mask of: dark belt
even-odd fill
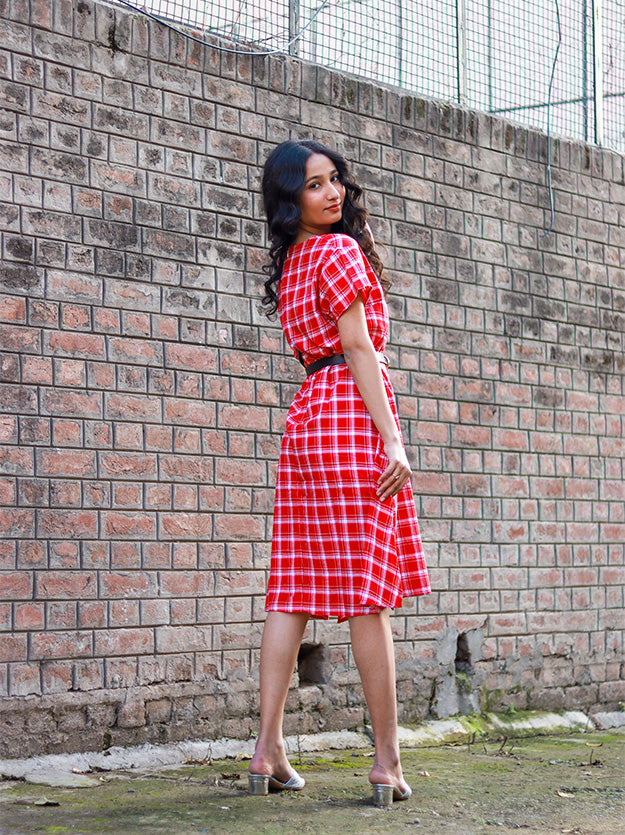
[[[305,367],[306,376],[309,376],[324,367],[336,365],[346,364],[346,360],[344,354],[334,354],[319,359]],[[387,365],[389,364],[388,358],[382,354],[378,352],[378,358]]]

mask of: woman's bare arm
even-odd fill
[[[389,404],[378,357],[368,333],[363,302],[360,293],[357,298],[338,320],[338,327],[343,353],[358,389],[376,427],[380,433],[389,464],[379,479],[377,494],[382,501],[400,491],[410,478],[411,470],[395,420]]]

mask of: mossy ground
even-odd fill
[[[414,789],[413,798],[386,811],[372,807],[366,779],[372,760],[364,751],[303,755],[301,762],[293,761],[308,782],[302,793],[251,797],[246,794],[246,762],[226,761],[139,773],[119,772],[99,775],[101,784],[93,788],[55,789],[14,781],[0,783],[0,834],[9,835],[72,833],[107,835],[114,833],[162,835],[230,835],[282,835],[300,833],[366,835],[370,833],[427,833],[431,835],[481,835],[485,833],[506,833],[592,835],[623,835],[625,831],[625,734],[592,733],[560,737],[541,737],[407,750],[403,752],[404,770]],[[34,805],[43,798],[58,802],[58,806]]]

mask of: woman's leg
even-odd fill
[[[409,788],[402,775],[397,730],[397,718],[395,660],[389,610],[385,609],[380,613],[350,618],[350,627],[353,653],[361,678],[373,729],[375,749],[375,760],[369,776],[370,783],[393,784],[403,793]]]
[[[282,733],[283,711],[299,648],[309,616],[304,613],[269,612],[266,619],[261,646],[260,667],[260,730],[254,754],[249,766],[250,773],[272,775],[282,781],[288,780],[292,772],[285,753]]]

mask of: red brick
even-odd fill
[[[16,630],[34,630],[43,629],[45,625],[44,616],[44,605],[41,603],[20,603],[14,605],[14,622]]]
[[[71,415],[77,418],[100,418],[102,414],[102,401],[100,393],[85,393],[76,391],[60,390],[44,390],[42,397],[42,409],[45,414],[64,416]]]
[[[34,475],[34,457],[32,449],[7,447],[0,450],[0,473],[4,475]]]
[[[73,661],[59,662],[43,663],[41,667],[42,677],[42,693],[47,694],[62,693],[72,690],[73,682]]]
[[[160,592],[162,596],[171,597],[204,597],[211,594],[213,585],[212,578],[204,572],[192,571],[182,571],[178,570],[173,572],[163,572],[160,577]]]
[[[83,305],[72,305],[64,304],[62,307],[62,315],[61,324],[63,330],[78,330],[85,331],[91,329],[91,314],[90,307]]]
[[[16,483],[15,479],[4,478],[0,478],[0,504],[5,505],[14,505],[16,502]]]
[[[137,509],[143,507],[143,485],[134,483],[119,482],[112,485],[112,507],[119,509]]]
[[[96,359],[102,359],[105,355],[105,342],[102,336],[93,335],[68,331],[58,331],[46,333],[46,342],[47,352],[55,356],[64,356]]]
[[[54,369],[55,385],[65,387],[84,387],[86,379],[86,364],[81,360],[58,359],[54,361]]]
[[[0,599],[7,600],[11,600],[28,599],[32,597],[33,587],[32,575],[28,572],[21,571],[13,572],[0,573]]]
[[[173,544],[172,549],[172,567],[175,569],[196,569],[198,566],[198,550],[197,543],[193,542],[178,542]]]
[[[82,600],[97,597],[96,575],[91,572],[57,570],[59,571],[41,571],[37,573],[36,595],[37,599]]]
[[[7,632],[11,631],[13,618],[12,617],[12,605],[9,601],[5,603],[0,603],[0,632]]]
[[[144,544],[143,548],[144,568],[170,568],[172,564],[171,561],[171,544],[163,542],[150,542]]]
[[[40,353],[40,340],[41,332],[37,329],[20,326],[16,328],[15,324],[2,324],[0,327],[0,350],[12,352]]]
[[[221,372],[227,374],[242,375],[253,381],[263,377],[267,377],[270,372],[270,357],[268,353],[256,353],[240,351],[232,351],[222,350],[220,356]]]
[[[52,362],[49,358],[29,357],[24,357],[22,363],[22,382],[27,383],[45,385],[51,385],[53,380],[53,369]]]
[[[77,622],[80,629],[100,629],[108,626],[107,608],[106,603],[99,601],[82,601],[78,602],[77,615]]]
[[[114,426],[115,446],[117,450],[124,449],[130,449],[141,450],[143,447],[143,424],[137,423],[116,423]]]
[[[106,415],[107,419],[160,421],[161,417],[161,398],[142,395],[120,394],[106,394]]]
[[[166,510],[171,509],[172,503],[172,489],[171,485],[152,484],[154,485],[146,485],[145,490],[145,510]]]
[[[510,449],[520,451],[525,451],[529,449],[527,433],[521,431],[509,430],[493,430],[493,444],[496,449]]]
[[[599,571],[599,581],[601,585],[610,586],[621,586],[625,587],[625,566],[618,566],[609,566],[601,567]]]
[[[4,663],[8,662],[23,661],[27,660],[27,634],[21,634],[0,633],[0,662]]]
[[[126,478],[131,477],[141,479],[152,479],[157,477],[157,455],[151,454],[128,452],[98,452],[99,465],[102,476],[110,478]]]
[[[225,571],[217,571],[214,595],[227,597],[231,595],[263,595],[265,588],[264,578],[260,572],[252,572],[245,570],[229,570]]]
[[[199,490],[199,506],[201,510],[210,511],[221,511],[225,509],[225,492],[223,487],[207,487],[201,486]]]
[[[21,569],[41,568],[47,566],[47,548],[45,543],[34,541],[17,541],[17,567]]]
[[[48,659],[88,657],[93,654],[93,641],[91,632],[79,632],[75,631],[67,632],[58,632],[46,631],[30,635],[30,660],[44,660]]]
[[[141,728],[146,724],[145,707],[144,702],[139,700],[133,700],[120,705],[117,718],[117,723],[120,728]]]
[[[109,342],[109,355],[111,360],[117,362],[142,365],[154,365],[162,367],[163,363],[162,349],[159,343],[149,341],[140,339],[133,339],[118,337],[110,337]]]
[[[173,444],[173,435],[171,427],[155,426],[145,426],[145,445],[147,450],[171,451]],[[199,451],[199,444],[195,448],[190,451]]]
[[[39,664],[14,663],[9,665],[9,694],[13,696],[41,695],[40,669]]]
[[[525,634],[527,630],[526,623],[526,617],[524,613],[515,613],[513,614],[505,614],[489,615],[488,620],[489,625],[488,629],[489,635],[510,635]]]
[[[176,484],[173,490],[173,509],[178,511],[181,510],[188,510],[193,511],[198,509],[198,490],[196,486],[192,485]]]
[[[186,624],[195,624],[196,620],[196,599],[183,599],[181,600],[172,600],[171,605],[171,625]]]
[[[103,532],[107,538],[128,538],[151,539],[155,538],[156,530],[156,520],[154,514],[126,512],[128,513],[109,511],[103,512]]]
[[[193,400],[167,399],[164,405],[164,419],[167,423],[197,426],[204,427],[214,427],[216,422],[216,408],[214,403],[205,402],[199,403]]]
[[[120,333],[120,312],[117,310],[113,310],[106,308],[96,308],[93,313],[93,318],[94,330],[108,333]]]
[[[7,322],[25,323],[26,317],[26,299],[0,295],[0,320]]]
[[[219,540],[231,540],[255,541],[263,538],[265,534],[265,526],[263,518],[246,514],[224,514],[215,516],[215,538]]]
[[[12,416],[0,415],[0,443],[11,443],[17,441],[17,432],[18,422],[16,417]]]
[[[170,653],[185,653],[197,651],[204,651],[212,646],[212,626],[160,626],[155,628],[156,640],[156,650],[157,654]]]
[[[129,541],[112,541],[110,544],[110,567],[120,569],[137,569],[141,567],[141,559],[142,547],[141,543]],[[145,546],[148,547],[148,542]]]
[[[124,312],[122,316],[123,328],[123,332],[125,336],[138,336],[149,337],[151,328],[150,323],[151,319],[149,314],[133,312]]]
[[[218,372],[218,351],[214,348],[197,346],[174,344],[168,344],[166,350],[166,367],[189,369],[204,372]],[[250,373],[248,369],[245,373]]]
[[[47,510],[42,508],[38,513],[38,537],[62,538],[71,537],[78,539],[96,539],[98,526],[97,511]]]
[[[161,455],[159,459],[160,468],[159,469],[161,479],[165,480],[186,481],[190,481],[194,483],[203,483],[212,481],[212,473],[213,469],[211,460],[207,458],[199,458],[195,456],[187,455]]]
[[[211,539],[213,522],[211,514],[199,514],[179,512],[180,513],[159,513],[159,536],[163,539],[179,539],[186,540]]]
[[[213,648],[225,650],[242,649],[250,646],[250,642],[257,646],[260,641],[261,633],[261,624],[253,624],[250,628],[250,624],[229,624],[225,626],[216,624],[212,627],[213,631]]]
[[[35,299],[31,299],[29,306],[29,320],[31,325],[37,325],[49,328],[57,328],[59,319],[59,303]]]
[[[77,626],[77,606],[76,602],[59,601],[50,602],[45,604],[46,612],[46,627],[49,630],[62,629],[75,629]]]
[[[118,573],[111,572],[103,573],[100,578],[100,595],[101,599],[118,598],[131,598],[154,597],[159,593],[155,573],[136,572]]]
[[[80,567],[80,548],[78,542],[72,542],[64,541],[56,542],[52,541],[49,546],[49,567],[52,569],[71,569]]]
[[[53,442],[55,446],[80,446],[82,442],[82,429],[80,421],[70,419],[66,420],[58,418],[53,421]],[[56,455],[61,455],[60,451],[56,450],[50,450],[47,454]]]
[[[154,652],[154,631],[150,628],[123,628],[95,632],[95,653],[96,657],[139,655],[150,654]]]
[[[228,566],[231,568],[239,568],[248,569],[254,562],[253,546],[247,543],[232,543],[228,545]]]
[[[139,626],[140,622],[139,611],[139,602],[136,600],[114,600],[109,603],[109,627],[114,628],[122,626],[127,627]]]
[[[455,474],[453,477],[453,490],[456,495],[465,496],[488,496],[490,493],[490,477],[477,474]]]
[[[169,600],[146,600],[141,602],[141,626],[154,625],[156,626],[170,623],[170,609]]]
[[[249,433],[232,431],[228,433],[228,451],[230,457],[249,458],[251,459],[256,458],[256,448],[255,444],[256,438],[253,434]]]
[[[442,495],[449,495],[451,492],[451,478],[449,474],[445,473],[436,473],[424,471],[413,474],[413,489],[421,495],[427,495],[431,494]]]
[[[249,406],[240,406],[232,404],[220,405],[218,417],[218,425],[220,428],[254,430],[264,432],[269,431],[269,414],[267,410],[259,407]]]
[[[47,449],[41,449],[36,451],[36,470],[38,476],[73,476],[95,478],[97,473],[95,452],[89,451]]]

